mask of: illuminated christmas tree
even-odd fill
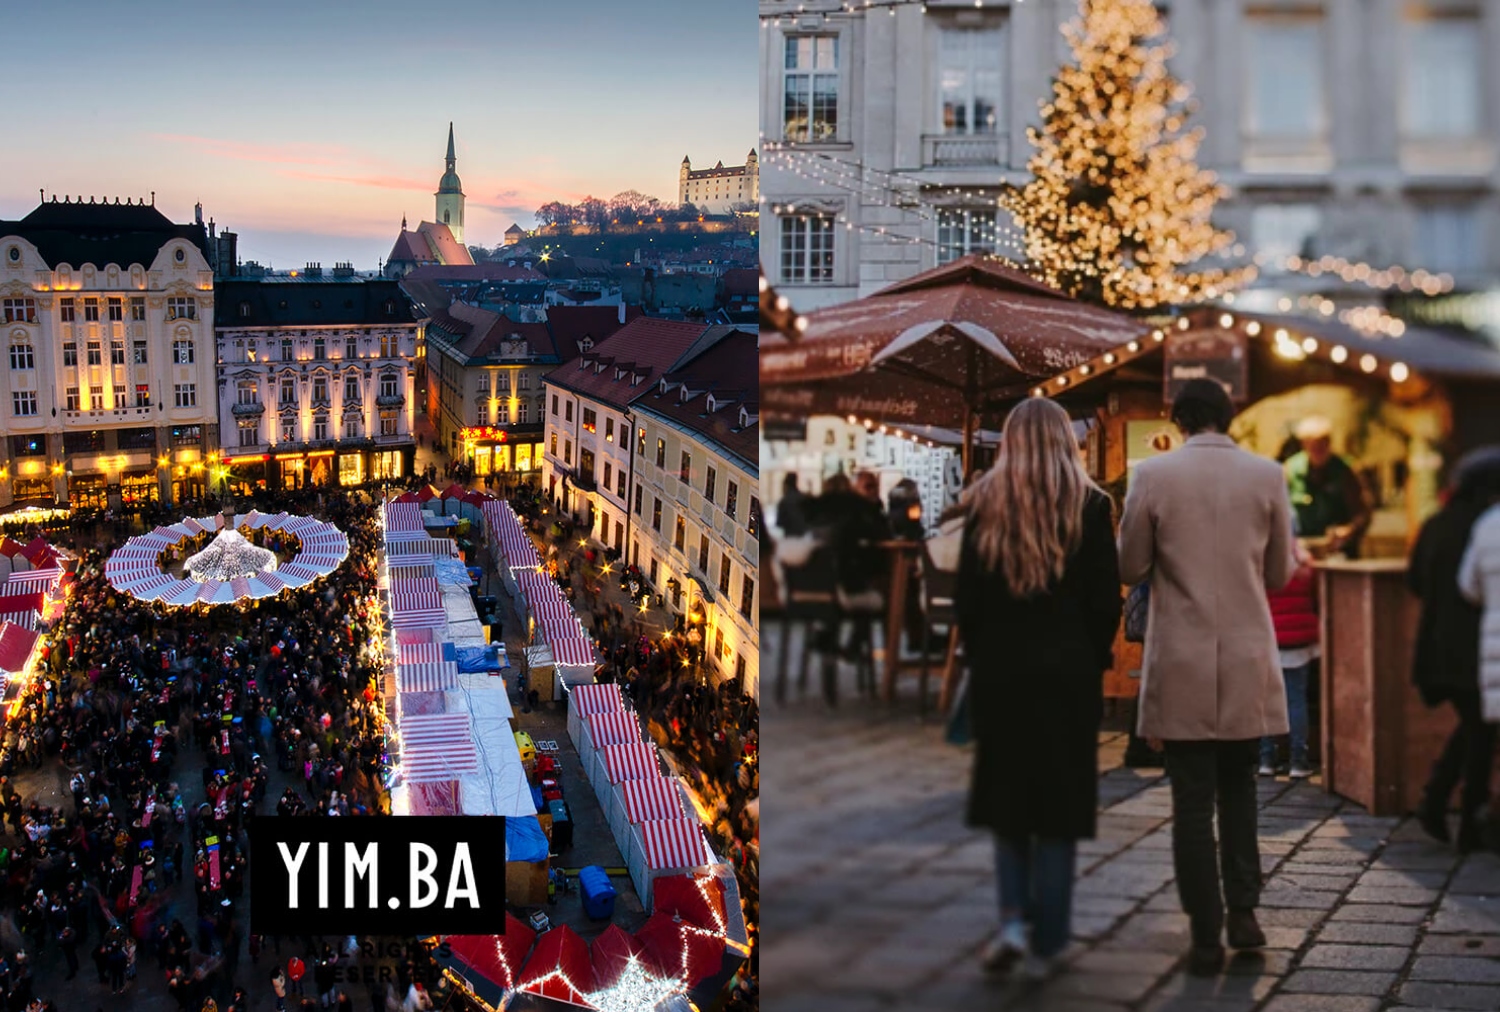
[[[1193,270],[1188,266],[1231,245],[1233,234],[1214,228],[1209,217],[1224,191],[1213,174],[1195,164],[1203,132],[1186,128],[1190,88],[1170,75],[1166,65],[1173,48],[1151,0],[1081,0],[1080,14],[1063,28],[1074,58],[1054,79],[1052,99],[1042,105],[1043,128],[1029,132],[1034,151],[1028,165],[1033,177],[1025,186],[1008,192],[1001,202],[1023,228],[1029,269],[1047,282],[1085,301],[1135,309],[1193,302],[1221,295],[1248,280],[1253,270]]]

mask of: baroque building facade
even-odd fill
[[[204,494],[219,439],[211,329],[215,298],[209,243],[202,221],[177,225],[147,201],[57,198],[55,194],[19,221],[0,221],[0,321],[7,349],[0,400],[4,444],[0,451],[0,504],[68,504],[77,509],[103,509],[182,500]]]
[[[273,275],[259,280],[220,280],[215,324],[218,407],[229,487],[240,490],[324,485],[353,486],[412,475],[414,464],[415,365],[422,331],[411,303],[395,281],[356,277],[349,265],[340,264],[328,278],[316,264],[294,276]]]

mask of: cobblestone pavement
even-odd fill
[[[835,713],[811,701],[767,710],[762,725],[766,791],[762,979],[766,1008],[775,1012],[1006,1009],[1046,1012],[1261,1012],[1351,1012],[1500,1009],[1500,856],[1480,854],[1462,858],[1425,838],[1411,819],[1377,818],[1310,783],[1262,780],[1260,831],[1266,882],[1260,915],[1270,943],[1264,953],[1239,955],[1217,979],[1190,978],[1183,972],[1189,935],[1172,880],[1169,786],[1158,770],[1123,769],[1124,735],[1101,735],[1101,814],[1097,839],[1081,843],[1074,908],[1074,937],[1064,972],[1042,986],[986,982],[978,967],[978,952],[998,921],[991,842],[961,823],[971,753],[945,744],[939,725],[863,701],[845,702]]]

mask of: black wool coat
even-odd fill
[[[1028,599],[1012,597],[1001,575],[984,564],[975,545],[972,517],[965,530],[956,601],[970,679],[970,705],[976,750],[967,821],[1006,836],[1076,839],[1094,836],[1098,795],[1097,749],[1103,697],[1103,672],[1113,664],[1112,648],[1123,606],[1110,499],[1101,492],[1093,492],[1085,503],[1082,537],[1062,576],[1048,592]]]
[[[1407,571],[1408,588],[1422,601],[1413,665],[1413,680],[1425,702],[1431,707],[1458,696],[1473,696],[1479,692],[1479,661],[1482,609],[1462,596],[1458,586],[1458,572],[1475,523],[1488,507],[1488,502],[1457,497],[1424,523],[1412,552]]]

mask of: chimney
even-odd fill
[[[322,272],[321,263],[307,262],[304,273],[309,277],[322,277]]]
[[[623,299],[618,306],[618,324],[623,325],[626,321],[626,307]]]
[[[355,274],[352,262],[336,262],[333,271],[333,276],[347,278]]]

